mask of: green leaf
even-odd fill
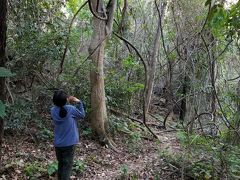
[[[51,176],[55,173],[57,172],[58,168],[58,163],[56,162],[52,162],[54,163],[49,164],[47,168],[48,175]]]
[[[70,0],[68,1],[68,5],[69,9],[73,12],[71,13],[76,13],[78,8],[78,0]]]
[[[3,67],[0,67],[0,77],[11,77],[16,75],[9,70]]]
[[[5,111],[5,107],[4,103],[0,100],[0,117],[2,118],[6,115]]]
[[[84,162],[80,160],[75,160],[77,161],[74,161],[73,169],[77,171],[78,172],[82,173],[86,170],[86,166]]]

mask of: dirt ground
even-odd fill
[[[168,170],[164,173],[166,177],[156,178],[153,169],[160,168],[158,163],[156,164],[160,158],[159,153],[162,151],[167,151],[173,153],[178,153],[180,150],[179,143],[174,132],[166,132],[159,135],[161,141],[143,139],[138,143],[128,142],[129,136],[123,133],[119,134],[113,139],[116,144],[119,151],[118,153],[109,148],[102,146],[95,141],[85,137],[81,138],[80,143],[77,145],[75,159],[85,163],[84,164],[85,167],[82,173],[73,173],[72,179],[95,179],[99,180],[116,179],[171,179]],[[0,179],[14,180],[19,179],[56,179],[56,174],[49,177],[47,170],[47,166],[53,162],[56,161],[54,148],[51,141],[44,141],[37,143],[33,141],[31,137],[18,135],[7,135],[4,140],[3,149],[3,169],[0,176]],[[26,169],[27,165],[34,164],[38,167],[37,170],[33,170],[33,177],[26,176]]]

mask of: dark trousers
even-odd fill
[[[73,144],[72,146],[62,147],[55,147],[56,155],[58,162],[58,180],[69,180],[71,175],[73,163],[74,153],[75,147]]]

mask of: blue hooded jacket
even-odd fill
[[[59,115],[60,107],[56,106],[52,107],[51,110],[51,115],[54,125],[54,146],[57,147],[64,147],[73,145],[78,143],[79,141],[79,135],[77,125],[77,121],[75,120],[82,119],[85,117],[85,113],[83,105],[81,101],[77,103],[76,107],[71,105],[67,105],[63,106],[66,110],[67,111],[67,115],[63,118],[62,119]]]

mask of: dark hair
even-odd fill
[[[65,92],[62,90],[56,90],[54,93],[53,97],[53,101],[54,105],[58,106],[59,108],[60,106],[59,116],[62,118],[66,117],[67,113],[66,109],[63,107],[66,103],[67,101],[67,97],[68,97],[66,93],[67,92]]]

